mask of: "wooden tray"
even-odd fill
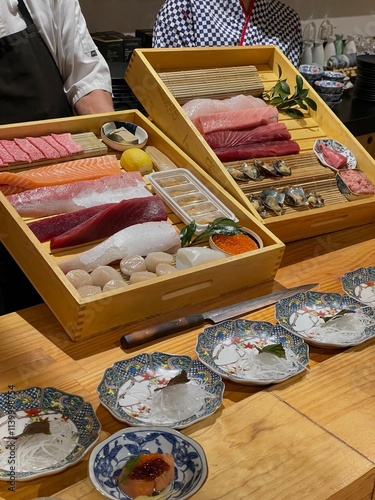
[[[87,245],[52,254],[47,243],[41,244],[4,196],[0,193],[1,239],[69,335],[74,340],[90,337],[105,331],[120,328],[150,318],[161,317],[174,312],[177,316],[180,309],[189,304],[199,304],[225,295],[234,297],[236,291],[273,279],[278,268],[284,251],[284,244],[205,172],[167,138],[161,131],[138,111],[119,112],[31,123],[0,127],[0,138],[11,138],[65,131],[73,134],[91,132],[99,138],[101,126],[106,122],[116,120],[133,122],[146,130],[149,137],[148,145],[155,146],[167,155],[177,165],[190,171],[238,217],[240,224],[253,230],[263,239],[264,247],[256,251],[221,260],[219,264],[213,263],[189,269],[143,283],[134,284],[122,290],[106,292],[93,297],[82,298],[64,275],[57,263],[60,259],[91,247]],[[183,226],[181,220],[171,212],[168,219],[179,229]]]
[[[181,107],[182,99],[174,97],[174,90],[166,80],[161,76],[169,72],[185,72],[200,69],[203,75],[213,70],[229,68],[246,68],[250,65],[255,66],[267,92],[278,80],[278,66],[282,67],[282,78],[286,78],[291,88],[295,86],[297,71],[279,49],[273,46],[257,47],[214,47],[151,49],[135,49],[128,66],[125,79],[156,125],[161,129],[229,193],[231,194],[259,220],[262,220],[254,209],[245,193],[228,173],[225,167],[213,152]],[[335,200],[326,192],[325,199],[333,199],[325,207],[308,210],[286,210],[284,215],[266,218],[263,222],[276,235],[285,242],[305,238],[371,222],[375,216],[375,196],[362,200],[348,202],[340,196]],[[348,130],[309,84],[305,82],[305,87],[309,89],[309,94],[318,104],[317,112],[305,112],[303,119],[293,119],[281,113],[278,120],[285,123],[293,139],[299,143],[302,154],[311,153],[314,142],[322,138],[332,138],[347,146],[357,158],[357,164],[375,184],[375,161]],[[187,93],[183,97],[184,101],[189,100]],[[237,79],[232,69],[233,80]],[[195,97],[190,93],[190,99]],[[180,68],[183,60],[184,67]]]

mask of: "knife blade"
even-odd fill
[[[123,335],[120,340],[122,348],[127,349],[138,346],[144,343],[159,339],[170,334],[201,325],[207,321],[209,321],[215,324],[259,309],[273,304],[284,298],[300,293],[305,292],[317,286],[317,282],[292,288],[274,292],[228,306],[226,306],[200,314],[195,314],[169,321],[141,330],[131,333]]]

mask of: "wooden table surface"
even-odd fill
[[[197,500],[239,499],[262,500],[322,500],[326,499],[375,500],[375,338],[359,346],[343,350],[310,349],[310,370],[284,383],[259,388],[227,382],[222,406],[214,415],[183,430],[203,446],[208,460],[209,474],[206,483],[193,498]],[[0,317],[0,391],[6,391],[11,384],[18,390],[32,386],[51,386],[80,395],[93,404],[102,425],[101,439],[125,427],[99,404],[96,390],[105,369],[116,361],[131,357],[140,352],[160,351],[196,357],[194,349],[197,335],[203,327],[167,337],[163,340],[124,351],[119,347],[120,330],[76,343],[72,342],[44,304],[26,310]],[[375,265],[375,224],[360,227],[289,244],[275,280],[239,294],[236,300],[242,300],[271,291],[312,282],[320,283],[316,290],[342,292],[340,276],[359,267]],[[65,500],[90,499],[94,500],[103,498],[93,487],[87,476],[88,453],[79,463],[60,473],[31,481],[17,483],[15,492],[9,491],[7,482],[0,482],[0,499],[30,500],[35,497],[55,496]],[[245,316],[250,319],[275,322],[273,306]],[[233,297],[227,297],[213,304],[202,304],[200,311],[233,301]]]

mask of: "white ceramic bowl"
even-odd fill
[[[143,148],[146,144],[148,140],[148,135],[146,131],[141,127],[129,122],[121,122],[118,121],[114,122],[108,122],[104,124],[101,128],[101,137],[104,143],[111,148],[118,151],[123,151],[130,148]],[[110,134],[117,129],[122,127],[124,128],[134,135],[138,139],[138,143],[126,143],[118,142],[114,140],[110,137]]]

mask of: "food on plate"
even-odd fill
[[[124,200],[116,204],[112,204],[68,231],[51,239],[50,246],[52,250],[65,247],[82,244],[88,242],[101,239],[106,238],[123,229],[132,225],[152,221],[166,221],[168,216],[164,202],[156,195],[148,197],[140,198],[133,198],[129,200]]]
[[[151,157],[144,150],[137,148],[130,148],[125,150],[122,154],[120,159],[120,163],[121,167],[125,170],[129,172],[134,171],[139,171],[143,175],[151,173],[153,169],[153,163]]]
[[[64,162],[27,170],[18,173],[8,172],[0,172],[0,190],[6,195],[12,194],[41,187],[59,185],[78,181],[96,179],[105,176],[120,174],[121,172],[117,159],[114,155],[104,155],[90,158],[86,158]]]
[[[189,247],[185,248],[181,248],[177,251],[176,258],[176,268],[180,270],[192,267],[198,265],[209,263],[219,259],[226,258],[226,254],[221,251],[203,247]]]
[[[171,265],[173,263],[174,259],[172,255],[165,252],[150,252],[146,257],[145,259],[146,269],[151,272],[155,273],[156,271],[156,267],[160,264],[167,264]]]
[[[226,162],[242,160],[253,158],[268,157],[281,156],[295,154],[299,153],[300,147],[296,141],[290,140],[282,140],[278,141],[274,141],[261,143],[254,143],[241,145],[231,148],[219,148],[214,150],[215,153],[221,161]]]
[[[121,274],[117,270],[110,266],[104,265],[106,266],[99,266],[91,272],[91,277],[93,281],[93,285],[98,286],[102,288],[107,283],[112,280],[122,280]]]
[[[343,180],[352,193],[357,195],[364,194],[371,194],[375,193],[375,187],[371,180],[366,176],[364,172],[354,169],[348,169],[344,170],[341,170],[339,175]]]
[[[155,272],[157,276],[162,276],[167,275],[173,273],[177,271],[177,268],[174,266],[170,264],[164,263],[159,263],[156,267]]]
[[[134,272],[145,271],[147,270],[144,256],[138,255],[132,255],[122,259],[120,262],[120,268],[122,273],[127,276],[131,276]]]
[[[287,140],[291,139],[291,135],[285,124],[277,122],[259,126],[254,128],[242,130],[222,130],[205,134],[204,138],[212,149],[216,149],[222,147],[234,147],[242,144]]]
[[[144,149],[145,151],[150,157],[153,163],[154,168],[159,171],[165,170],[169,170],[178,168],[176,164],[166,155],[157,148],[153,146],[146,146]]]
[[[129,278],[129,284],[133,284],[149,280],[157,277],[156,273],[152,272],[145,270],[147,271],[139,271],[133,272]]]
[[[197,128],[203,135],[212,132],[223,130],[238,130],[254,128],[261,125],[278,121],[278,110],[272,106],[267,106],[256,108],[236,111],[232,111],[202,115],[197,118],[194,123]]]
[[[128,284],[126,281],[122,280],[115,279],[107,282],[103,287],[103,292],[126,287]]]
[[[215,113],[248,109],[259,107],[263,107],[267,105],[262,99],[249,95],[245,95],[239,94],[239,95],[224,99],[217,99],[201,98],[193,99],[185,103],[182,107],[185,112],[192,121],[202,115],[206,115]]]
[[[322,143],[321,143],[319,147],[322,153],[324,159],[326,163],[333,167],[337,169],[341,168],[347,165],[348,160],[347,157],[329,147]]]
[[[60,268],[66,273],[73,269],[83,269],[87,271],[91,271],[100,265],[106,265],[132,255],[146,255],[151,252],[162,251],[173,253],[180,247],[180,240],[179,235],[173,225],[165,221],[159,222],[148,222],[131,226],[122,230],[90,249],[76,256],[67,259],[59,263]]]
[[[212,240],[215,246],[220,250],[226,253],[231,255],[235,255],[246,252],[258,249],[259,247],[255,240],[248,235],[242,233],[228,236],[226,235],[216,234],[212,236]]]
[[[73,286],[77,289],[81,287],[89,285],[93,285],[93,278],[88,272],[81,269],[76,269],[69,271],[66,275],[67,279],[71,282]]]
[[[94,285],[84,285],[82,286],[77,288],[77,290],[83,298],[84,297],[89,297],[97,294],[102,292],[102,288],[100,286]]]
[[[125,199],[138,198],[154,195],[147,189],[145,182],[139,172],[124,172],[117,175],[112,175],[86,181],[80,181],[54,186],[48,186],[22,192],[6,197],[21,216],[44,216],[72,212],[85,208],[91,207],[107,203],[116,203]]]
[[[119,488],[130,498],[134,499],[142,495],[153,496],[162,491],[170,485],[174,478],[174,457],[169,453],[150,453],[148,454],[142,454],[130,457],[126,463],[118,479]]]

